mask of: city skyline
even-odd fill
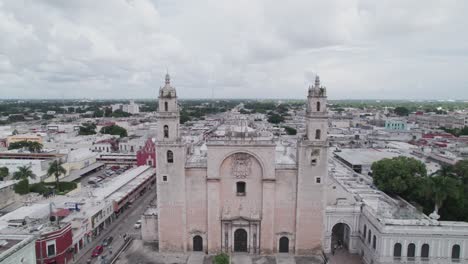
[[[468,24],[468,18],[463,16],[468,10],[468,4],[461,1],[378,1],[296,1],[289,3],[266,1],[238,1],[231,3],[216,1],[87,1],[71,2],[51,1],[33,2],[25,6],[17,1],[0,2],[0,33],[3,39],[0,45],[0,83],[1,99],[71,99],[87,98],[104,99],[156,98],[158,88],[164,84],[164,74],[168,71],[172,77],[172,81],[182,99],[212,98],[217,99],[240,98],[302,99],[318,73],[332,100],[359,99],[468,100],[467,80],[464,73],[468,71],[467,48],[468,37],[460,34]]]

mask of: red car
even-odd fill
[[[92,257],[97,257],[102,254],[103,250],[104,250],[103,246],[99,245],[100,246],[95,246],[97,247],[93,250],[92,255]]]

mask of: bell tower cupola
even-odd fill
[[[158,106],[157,114],[158,122],[158,132],[156,137],[157,141],[176,141],[179,137],[179,106],[178,106],[176,89],[171,85],[170,80],[170,75],[167,73],[165,77],[165,85],[159,89]]]
[[[309,87],[307,100],[306,119],[307,134],[306,136],[307,140],[311,141],[320,142],[325,142],[327,138],[328,126],[328,118],[326,88],[321,86],[318,74],[315,79],[315,84]]]

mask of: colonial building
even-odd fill
[[[321,251],[324,226],[324,189],[327,179],[327,135],[328,123],[326,103],[326,89],[321,86],[318,76],[314,86],[309,87],[306,117],[306,135],[297,142],[297,161],[289,158],[283,165],[276,154],[276,143],[272,137],[266,137],[248,126],[247,122],[230,128],[225,137],[208,138],[206,145],[206,155],[202,157],[189,156],[179,134],[179,112],[176,90],[170,83],[170,78],[167,74],[165,85],[159,90],[158,128],[155,145],[157,162],[159,222],[159,246],[161,251],[249,252],[256,253],[293,252],[299,254],[313,254]]]
[[[167,75],[165,84],[159,91],[158,125],[155,145],[157,168],[158,216],[146,217],[144,221],[157,222],[156,234],[152,235],[150,240],[158,239],[160,252],[202,251],[207,253],[230,252],[247,252],[251,254],[270,254],[287,251],[291,254],[305,254],[330,253],[338,246],[349,253],[361,255],[364,263],[468,263],[468,223],[442,221],[425,215],[404,200],[388,196],[373,185],[371,177],[355,170],[342,158],[329,152],[327,103],[326,91],[317,76],[314,86],[309,87],[304,122],[305,132],[295,140],[285,137],[275,138],[272,133],[253,121],[238,115],[225,114],[226,118],[210,131],[201,142],[196,143],[183,141],[179,131],[179,109],[176,91]]]

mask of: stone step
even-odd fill
[[[187,261],[187,264],[203,264],[204,262],[205,254],[201,252],[195,252],[191,254],[190,255]]]

